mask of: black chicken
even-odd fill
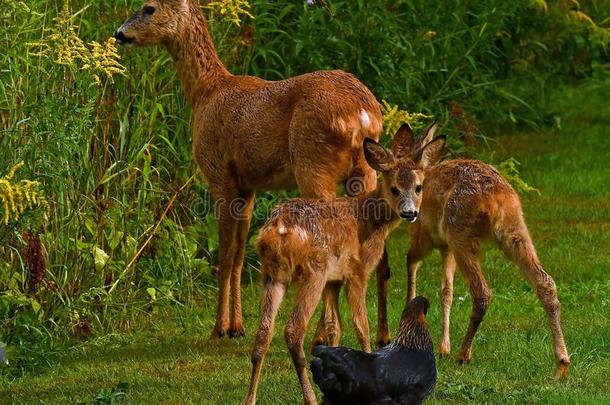
[[[399,329],[393,342],[389,345],[373,353],[368,353],[343,347],[315,346],[312,352],[314,358],[310,364],[314,380],[324,395],[324,405],[358,405],[373,404],[377,405],[406,404],[420,404],[432,391],[436,382],[436,371],[434,353],[425,315],[430,304],[425,297],[417,297],[407,303],[403,311]]]

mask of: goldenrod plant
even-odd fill
[[[430,118],[430,116],[420,113],[411,113],[405,110],[400,109],[397,105],[393,105],[383,99],[381,103],[381,108],[383,116],[383,122],[384,134],[391,136],[396,133],[402,124],[407,123],[413,127],[418,127],[422,125],[422,121]]]
[[[37,55],[50,57],[58,64],[89,72],[93,75],[94,81],[98,85],[102,83],[101,76],[105,76],[112,83],[114,75],[126,75],[126,69],[121,65],[115,39],[111,37],[101,43],[93,40],[87,44],[78,36],[77,31],[78,27],[73,23],[73,16],[68,3],[66,2],[61,12],[53,19],[54,25],[48,29],[47,35],[39,41],[29,44],[34,48],[39,48]]]
[[[16,171],[23,167],[24,163],[20,162],[12,167],[7,174],[0,178],[0,201],[3,211],[3,221],[6,226],[11,221],[17,221],[22,214],[28,209],[39,207],[46,207],[48,204],[44,196],[40,190],[40,183],[36,181],[24,180],[17,182],[12,182]]]
[[[227,18],[234,24],[238,26],[242,25],[242,21],[245,17],[254,18],[250,11],[251,7],[248,1],[242,0],[222,0],[211,2],[204,7],[218,13]]]

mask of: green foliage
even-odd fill
[[[191,178],[196,171],[191,156],[189,113],[170,58],[162,48],[120,50],[120,58],[109,36],[141,1],[34,1],[0,0],[0,174],[8,173],[17,161],[26,163],[18,175],[40,184],[37,189],[48,203],[48,209],[22,210],[0,226],[0,338],[16,351],[16,374],[39,369],[58,351],[57,340],[85,339],[96,333],[129,329],[134,322],[157,315],[164,304],[214,306],[215,281],[210,268],[215,261],[218,247],[217,227],[207,188]],[[422,123],[419,113],[438,119],[447,129],[458,152],[463,145],[458,137],[466,111],[484,129],[511,122],[541,125],[559,120],[557,113],[548,116],[549,91],[559,82],[607,75],[607,1],[583,2],[577,10],[590,18],[591,22],[561,5],[521,0],[517,2],[460,0],[448,7],[444,2],[414,1],[317,1],[310,7],[305,2],[252,0],[210,4],[210,26],[222,58],[233,72],[277,79],[315,70],[340,68],[355,73],[382,100],[389,100],[385,110],[388,128],[413,119],[416,126]],[[252,236],[277,200],[293,196],[295,192],[259,193],[253,222]],[[258,263],[249,249],[245,268],[251,273]],[[515,162],[506,161],[507,175],[517,175]]]
[[[518,167],[520,164],[515,158],[511,157],[496,165],[497,170],[510,182],[517,192],[523,193],[526,192],[536,192],[540,195],[540,191],[526,183],[520,176]]]
[[[111,388],[105,388],[100,390],[96,395],[94,399],[93,403],[97,405],[112,405],[117,404],[123,401],[126,397],[126,393],[129,388],[129,384],[125,382],[119,382],[115,387]]]
[[[281,78],[319,69],[340,68],[354,73],[372,88],[378,98],[388,100],[409,111],[422,112],[445,122],[452,118],[446,103],[455,102],[484,122],[518,122],[541,123],[545,118],[539,107],[545,107],[552,86],[564,80],[587,77],[604,61],[608,61],[607,44],[592,33],[589,23],[568,18],[569,9],[553,4],[544,12],[533,1],[521,0],[512,2],[463,0],[451,3],[423,1],[336,1],[318,2],[312,7],[290,1],[254,2],[254,39],[241,71],[274,79]],[[593,20],[607,19],[608,2],[596,2],[587,6]]]

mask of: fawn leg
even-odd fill
[[[346,283],[346,290],[348,303],[351,311],[356,331],[357,338],[363,351],[370,352],[371,348],[369,336],[369,325],[367,316],[365,299],[366,295],[366,278],[355,277]]]
[[[492,298],[492,294],[481,271],[479,260],[479,250],[478,245],[461,250],[452,248],[457,263],[467,280],[469,287],[472,300],[472,310],[469,325],[460,349],[458,357],[458,361],[462,364],[470,362],[472,358],[472,348],[473,340]]]
[[[407,302],[416,297],[416,274],[420,264],[423,259],[432,250],[432,241],[430,237],[423,227],[420,222],[416,222],[412,227],[411,240],[412,240],[410,248],[407,254],[408,287]]]
[[[443,259],[443,267],[444,271],[440,294],[442,310],[442,328],[440,348],[439,351],[441,356],[448,356],[451,350],[449,327],[450,323],[450,315],[453,298],[453,283],[456,264],[454,254],[447,248],[441,250],[441,254]]]
[[[229,203],[230,213],[237,222],[236,237],[235,245],[236,249],[231,276],[231,302],[230,325],[228,330],[228,334],[231,338],[244,336],[244,331],[241,306],[241,278],[247,238],[254,202],[255,193],[251,191],[241,192],[239,198]]]
[[[390,278],[390,271],[387,252],[387,249],[384,245],[384,249],[382,257],[377,267],[376,275],[377,279],[378,316],[377,339],[377,346],[380,348],[390,344],[390,335],[387,317],[387,296],[388,282]]]
[[[339,307],[338,303],[339,291],[336,286],[327,285],[323,293],[322,298],[323,303],[322,310],[312,342],[312,347],[316,345],[325,345],[334,346],[338,345],[341,334],[341,321],[339,317]],[[312,198],[327,199],[336,197],[336,190],[338,181],[337,174],[328,175],[322,170],[317,174],[312,173],[312,162],[304,162],[296,165],[295,176],[301,195],[305,198]]]
[[[312,343],[312,347],[321,344],[332,346],[337,346],[339,343],[341,335],[341,321],[339,309],[339,294],[342,284],[339,282],[328,282],[325,287],[322,295],[323,309],[322,315],[319,320],[315,334]]]
[[[325,284],[324,274],[320,271],[312,270],[300,284],[297,292],[296,303],[284,332],[285,340],[289,350],[303,391],[304,403],[307,405],[313,405],[317,404],[315,393],[309,380],[307,373],[307,365],[303,348],[304,338],[308,323],[321,297]]]
[[[252,371],[249,390],[246,398],[242,404],[253,405],[256,403],[256,395],[263,362],[271,342],[273,335],[276,316],[286,290],[286,285],[275,282],[269,282],[265,284],[262,295],[261,316],[259,327],[256,337],[251,359],[252,365]]]
[[[553,337],[556,366],[556,378],[563,378],[567,376],[570,360],[565,343],[560,322],[561,305],[558,299],[556,286],[552,277],[544,271],[540,263],[535,249],[524,221],[520,219],[518,227],[504,233],[498,239],[501,248],[509,259],[516,263],[524,276],[533,287],[546,312]]]

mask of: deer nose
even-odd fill
[[[415,222],[416,218],[417,220],[418,212],[414,210],[403,210],[402,212],[401,210],[400,217],[403,219],[411,222]]]
[[[117,42],[117,43],[121,44],[125,44],[133,42],[133,40],[132,38],[128,38],[123,32],[124,31],[117,30],[113,35]]]

